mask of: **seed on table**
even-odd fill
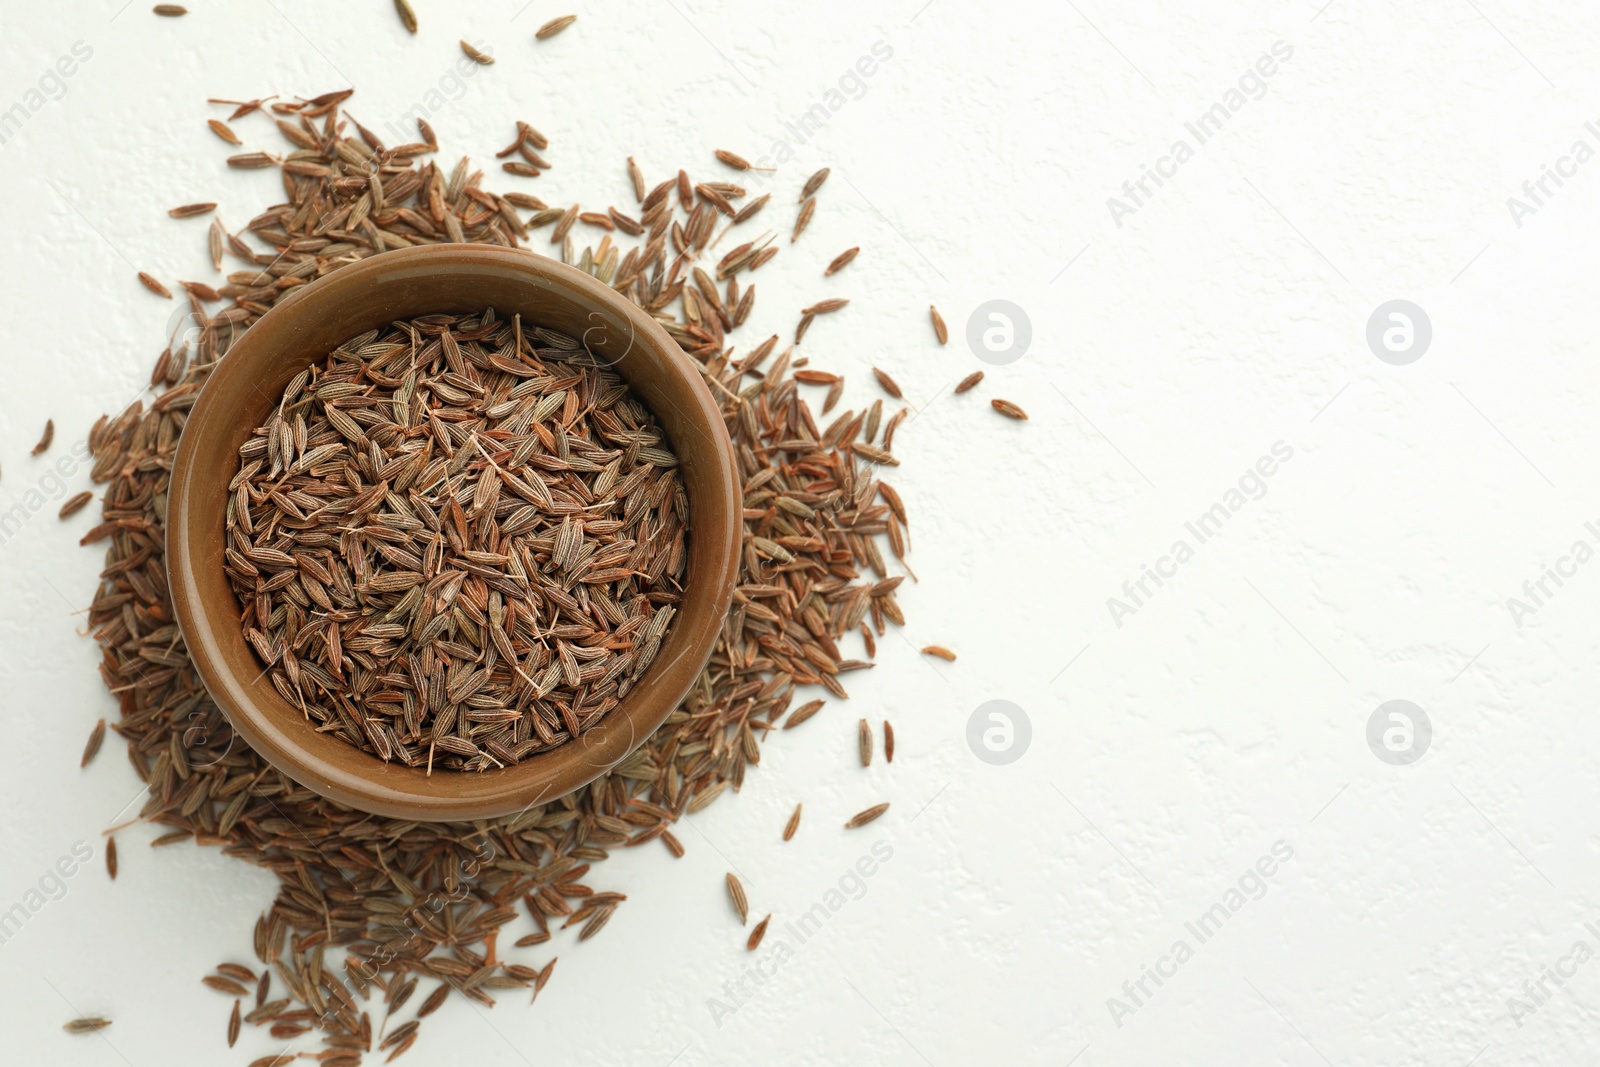
[[[89,491],[82,491],[64,502],[58,514],[60,519],[66,519],[79,511],[93,499],[93,493]]]
[[[741,925],[746,924],[748,913],[748,904],[745,892],[741,883],[737,876],[731,872],[726,875],[726,888],[734,907],[740,918]]]
[[[861,250],[858,245],[841,253],[832,260],[824,271],[824,276],[830,276],[843,268],[853,261]]]
[[[535,34],[536,40],[545,40],[554,36],[570,26],[577,20],[578,16],[574,14],[559,17],[551,20],[539,27]]]
[[[787,842],[793,838],[797,830],[800,823],[802,811],[802,804],[797,803],[794,811],[787,822],[783,831],[782,840]]]
[[[49,448],[53,440],[54,434],[54,421],[48,418],[39,442],[31,450],[30,455],[37,456],[41,454]]]
[[[463,38],[459,43],[463,53],[479,65],[492,65],[495,61],[493,57],[475,47]]]
[[[717,159],[735,170],[743,171],[751,169],[751,164],[742,157],[732,152],[717,148],[714,153]]]
[[[408,32],[414,35],[418,32],[418,19],[410,4],[405,0],[394,0],[394,5],[403,25]]]
[[[956,654],[948,648],[938,645],[929,645],[921,648],[922,654],[932,655],[950,662],[954,662],[957,658]]]
[[[100,718],[92,730],[84,749],[80,763],[80,767],[86,767],[95,757],[100,749],[103,742],[106,730],[106,719]]]
[[[115,837],[108,837],[105,850],[105,862],[108,875],[111,880],[115,881],[118,871],[118,861]]]
[[[935,305],[929,305],[931,319],[936,336],[941,346],[948,343],[948,330],[945,322]]]
[[[849,304],[849,300],[842,298],[828,298],[801,310],[803,315],[810,315],[830,313],[841,309]]]
[[[830,173],[830,168],[824,167],[815,172],[808,178],[798,199],[804,201],[813,197],[827,179]]]
[[[81,1017],[70,1021],[62,1026],[65,1031],[76,1034],[91,1033],[105,1028],[111,1025],[111,1020],[100,1017]]]
[[[755,951],[761,943],[768,927],[771,917],[770,913],[754,927],[745,945],[748,951]]]
[[[791,237],[791,243],[795,242],[811,220],[814,214],[817,202],[815,198],[805,199],[798,216]]]
[[[870,766],[873,752],[873,734],[867,719],[862,717],[858,723],[858,754],[862,767]]]
[[[886,762],[892,763],[895,749],[895,734],[891,723],[886,719],[883,724],[884,730],[884,753]]]
[[[153,13],[159,16],[166,17],[180,17],[187,14],[187,9],[181,5],[169,4],[158,4],[153,7]]]
[[[246,996],[250,992],[247,988],[235,980],[216,975],[207,975],[202,980],[204,984],[213,989],[234,996]]]
[[[872,367],[873,373],[882,389],[892,397],[896,399],[903,399],[903,394],[899,386],[888,374],[877,367]]]
[[[168,211],[169,216],[175,218],[187,218],[205,214],[214,210],[218,206],[214,203],[194,203],[173,208]]]
[[[961,394],[973,388],[981,382],[984,376],[984,372],[981,369],[970,374],[959,382],[953,390],[954,394]]]
[[[997,398],[990,401],[991,405],[995,410],[1009,418],[1017,420],[1027,420],[1028,416],[1022,408],[1009,401]]]
[[[164,284],[146,272],[139,272],[138,277],[141,283],[152,292],[165,298],[172,299],[172,293]]]
[[[846,828],[857,828],[875,820],[885,813],[891,805],[887,801],[866,809],[852,817],[845,825]]]
[[[235,998],[227,1029],[227,1041],[230,1048],[234,1046],[238,1038],[241,1028],[241,1002]]]
[[[786,721],[783,728],[787,730],[795,727],[806,721],[823,708],[825,702],[821,700],[813,700],[795,709]]]

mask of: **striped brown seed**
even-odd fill
[[[893,378],[877,367],[872,367],[873,374],[882,389],[892,397],[896,399],[903,399],[903,394],[900,388]]]
[[[93,500],[93,492],[85,490],[74,495],[64,502],[58,513],[60,519],[66,519],[75,514]]]
[[[930,305],[929,310],[932,323],[939,344],[944,345],[948,343],[948,330],[945,322],[935,305]]]
[[[578,16],[573,14],[555,18],[541,25],[535,34],[536,40],[546,40],[558,34],[570,26],[577,20]]]
[[[861,765],[865,767],[870,766],[873,753],[873,733],[867,719],[862,717],[858,723],[858,753]]]
[[[481,65],[492,65],[495,61],[493,56],[470,43],[462,38],[459,42],[462,52],[475,63]]]
[[[746,942],[747,951],[755,951],[761,943],[767,930],[771,917],[770,913],[753,928]]]
[[[730,871],[726,876],[725,881],[727,892],[742,925],[747,922],[748,912],[748,903],[745,891],[739,878]]]
[[[946,647],[939,645],[928,645],[921,649],[922,654],[931,655],[945,660],[948,662],[953,662],[957,659],[957,655],[952,651]]]
[[[173,218],[188,218],[206,214],[214,210],[217,205],[211,202],[200,202],[176,207],[168,211],[169,216]]]
[[[180,5],[170,4],[158,4],[153,7],[153,13],[159,16],[166,17],[181,17],[188,13],[186,8]]]
[[[37,456],[46,451],[53,441],[54,433],[54,426],[53,419],[47,419],[45,427],[39,440],[31,450],[30,455]]]
[[[139,280],[148,290],[167,299],[172,299],[172,293],[164,284],[146,272],[138,272]]]
[[[1028,415],[1021,407],[1007,400],[997,398],[991,400],[991,406],[999,413],[1009,418],[1017,420],[1028,420]]]
[[[845,824],[845,828],[857,828],[872,822],[884,814],[890,806],[887,801],[868,808],[856,814]]]
[[[822,709],[825,703],[823,700],[814,700],[802,705],[791,712],[784,725],[783,729],[791,729],[803,723]]]
[[[824,272],[824,276],[830,276],[842,269],[853,261],[860,252],[859,246],[855,246],[841,253],[830,262]]]
[[[240,138],[223,121],[212,119],[207,121],[209,128],[220,138],[229,144],[237,146],[242,145]]]
[[[952,391],[958,395],[969,391],[981,382],[985,373],[981,370],[973,372],[961,380]]]
[[[418,30],[418,19],[410,4],[405,0],[394,0],[395,9],[404,27],[408,33],[415,35]]]
[[[812,174],[806,182],[798,199],[804,201],[813,197],[827,179],[830,173],[830,168],[824,167]]]
[[[235,999],[227,1028],[227,1039],[228,1047],[232,1048],[236,1043],[240,1033],[242,1020],[240,1000]]]
[[[118,872],[118,861],[116,843],[114,836],[107,838],[105,850],[105,864],[109,878],[114,881]]]
[[[895,733],[891,723],[886,719],[883,724],[884,736],[884,749],[885,761],[892,764],[895,750]]]
[[[787,842],[793,838],[800,824],[803,804],[797,803],[796,807],[785,825],[781,839]]]
[[[717,159],[731,168],[740,171],[752,170],[752,165],[742,157],[730,151],[718,149],[713,153]]]
[[[66,1032],[76,1034],[92,1033],[105,1028],[111,1025],[111,1020],[100,1017],[90,1017],[76,1018],[64,1024],[63,1028]]]
[[[809,224],[815,212],[817,202],[815,198],[804,199],[791,235],[791,243],[794,243]]]
[[[83,751],[79,767],[85,767],[94,759],[101,747],[106,733],[106,720],[101,717],[93,728]]]

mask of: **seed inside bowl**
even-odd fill
[[[654,660],[677,608],[685,566],[688,505],[674,455],[654,417],[621,379],[572,337],[490,311],[469,315],[428,315],[352,338],[292,380],[268,418],[243,445],[227,513],[226,571],[241,605],[243,631],[281,696],[323,731],[386,760],[433,769],[480,771],[512,764],[581,736],[618,704]]]

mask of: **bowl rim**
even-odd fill
[[[176,620],[202,683],[237,735],[284,775],[330,800],[373,814],[419,821],[458,821],[508,816],[579,789],[629,757],[686,697],[714,649],[733,597],[742,546],[742,500],[733,450],[721,412],[693,362],[651,315],[591,275],[530,251],[489,245],[429,245],[385,252],[345,266],[286,295],[241,334],[214,368],[190,409],[174,460],[167,503],[167,577]],[[221,535],[221,514],[198,501],[207,483],[197,478],[197,456],[231,430],[213,412],[221,397],[245,388],[258,392],[249,375],[258,368],[276,366],[282,351],[308,318],[335,311],[344,295],[373,286],[399,283],[445,267],[453,271],[522,274],[534,288],[553,289],[576,303],[624,318],[632,331],[631,345],[665,370],[675,406],[705,441],[672,441],[681,459],[711,466],[706,484],[722,488],[717,500],[690,500],[689,557],[695,561],[695,540],[713,539],[712,566],[686,580],[683,602],[657,658],[624,700],[579,738],[506,768],[479,772],[442,771],[436,774],[384,761],[330,735],[286,729],[280,718],[267,711],[228,664],[222,645],[230,639],[248,649],[238,625],[238,606],[230,588],[226,604],[213,603],[194,572],[208,523]],[[429,314],[422,308],[394,316]]]

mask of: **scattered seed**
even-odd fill
[[[752,169],[752,165],[742,157],[732,152],[720,149],[716,149],[714,153],[717,159],[735,170],[744,171]]]
[[[805,200],[798,215],[796,223],[791,236],[791,243],[795,242],[811,220],[816,208],[816,200],[812,198]]]
[[[642,172],[631,155],[627,160],[628,173],[635,192],[636,200],[641,203],[645,200],[646,188]]]
[[[867,719],[862,717],[858,723],[858,754],[862,767],[870,766],[873,753],[873,734]]]
[[[64,519],[68,518],[79,511],[93,499],[93,493],[89,491],[82,491],[68,499],[62,506],[59,512],[59,518]]]
[[[892,763],[895,749],[895,734],[891,723],[886,719],[883,724],[884,734],[884,753],[886,762]]]
[[[954,662],[957,658],[956,654],[948,648],[938,645],[930,645],[921,649],[923,654],[932,655],[950,662]]]
[[[885,813],[891,805],[887,801],[871,807],[860,812],[854,816],[845,824],[845,828],[857,828],[875,820]]]
[[[877,367],[872,367],[873,373],[879,384],[885,392],[895,399],[903,399],[903,394],[899,386],[888,374]]]
[[[407,31],[415,36],[418,30],[418,23],[417,16],[407,0],[394,0],[395,9]]]
[[[187,14],[187,10],[184,6],[169,4],[160,4],[153,7],[153,11],[156,15],[166,17],[180,17]]]
[[[849,300],[841,298],[828,298],[801,310],[803,315],[810,315],[830,313],[841,309],[849,304]]]
[[[1028,416],[1024,410],[1017,405],[1009,401],[998,398],[991,400],[991,406],[1001,414],[1016,420],[1027,420]]]
[[[65,1031],[75,1034],[91,1033],[105,1028],[111,1025],[111,1020],[100,1017],[82,1017],[70,1021],[62,1026]]]
[[[768,914],[754,928],[748,938],[746,946],[748,951],[756,951],[763,939],[772,915]]]
[[[114,881],[118,872],[118,862],[115,838],[113,836],[107,838],[105,850],[105,864],[109,878]]]
[[[846,250],[833,259],[824,271],[824,276],[829,276],[842,269],[855,259],[860,250],[858,245]]]
[[[234,1002],[227,1029],[227,1043],[230,1048],[234,1047],[240,1033],[242,1020],[241,1011],[241,1003],[237,998]]]
[[[106,722],[103,718],[98,720],[89,737],[81,758],[80,767],[86,767],[96,756],[103,742],[106,730]]]
[[[463,38],[459,43],[462,52],[479,65],[492,65],[495,61],[493,57],[475,47]]]
[[[208,123],[209,128],[220,138],[232,145],[238,146],[243,143],[234,132],[222,121],[211,119]]]
[[[216,975],[207,975],[202,980],[204,984],[213,989],[234,996],[242,997],[248,995],[248,989],[236,980]]]
[[[47,420],[45,428],[39,441],[31,450],[30,455],[37,456],[46,451],[52,443],[54,435],[54,425],[53,420]]]
[[[800,202],[812,198],[827,179],[830,173],[830,168],[825,167],[817,171],[808,178],[799,197]]]
[[[800,823],[803,805],[797,803],[796,807],[786,824],[783,832],[782,839],[787,842],[793,838],[797,830]]]
[[[954,394],[961,394],[973,388],[981,382],[985,373],[981,370],[977,370],[960,381],[954,389]]]
[[[536,31],[535,36],[537,40],[545,40],[554,36],[570,26],[576,21],[578,16],[574,14],[559,17],[546,22]]]
[[[741,922],[741,926],[747,922],[748,910],[747,897],[740,881],[736,875],[730,872],[726,876],[726,888],[735,910],[738,914]]]
[[[944,320],[935,306],[929,305],[930,315],[937,339],[941,345],[948,344],[948,330]]]
[[[157,279],[145,272],[139,272],[138,277],[141,283],[148,289],[154,293],[168,299],[172,298],[172,292]]]
[[[784,725],[783,729],[791,729],[801,724],[821,710],[825,702],[821,700],[813,700],[794,710]]]
[[[168,213],[171,218],[187,218],[205,214],[214,210],[217,205],[213,203],[195,203],[170,209]]]

